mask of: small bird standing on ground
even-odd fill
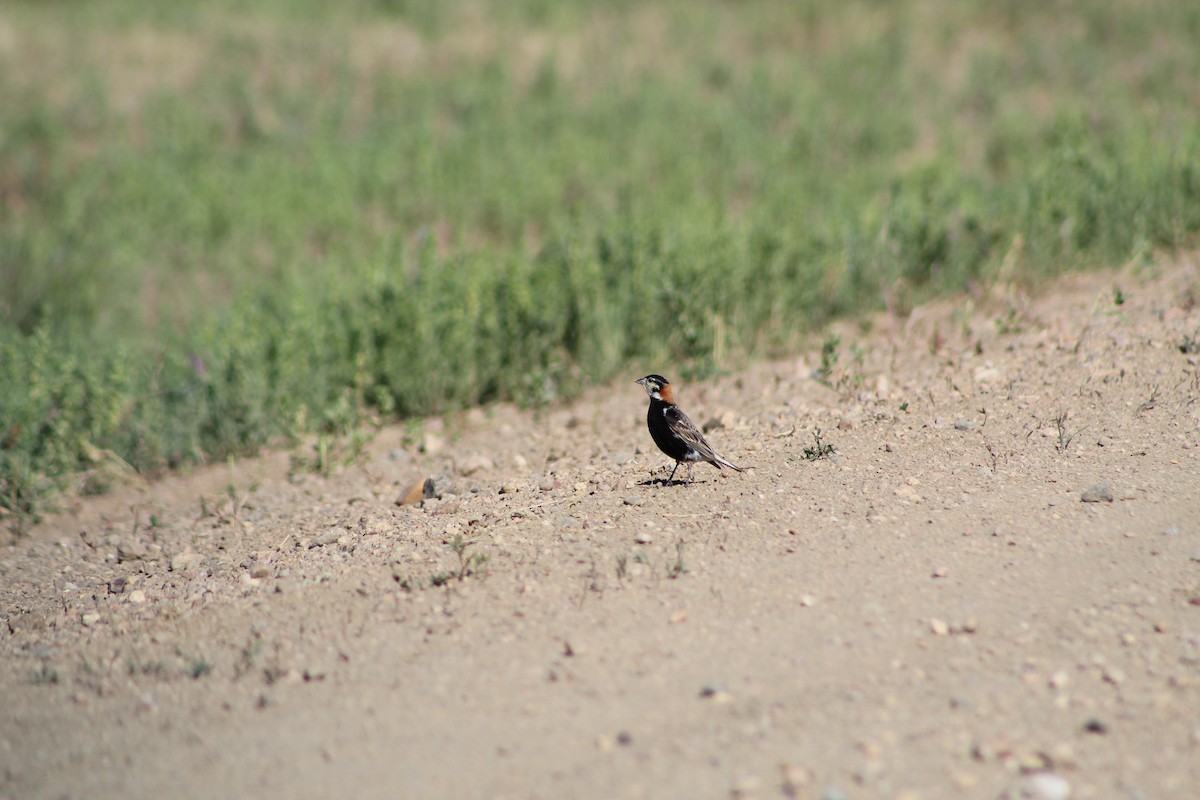
[[[680,464],[687,462],[689,484],[693,479],[692,471],[695,463],[701,461],[713,464],[716,468],[728,467],[740,472],[744,470],[716,453],[693,423],[675,403],[671,387],[666,378],[656,374],[652,374],[635,381],[646,390],[650,398],[647,420],[649,431],[655,443],[667,455],[677,461],[667,482],[669,484]]]

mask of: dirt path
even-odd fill
[[[286,453],[90,499],[0,552],[0,798],[258,797],[635,797],[988,798],[992,797],[1189,798],[1200,782],[1200,353],[1181,353],[1200,337],[1200,271],[1194,256],[1152,274],[1091,275],[1063,280],[1038,299],[958,300],[920,309],[906,320],[879,318],[869,335],[847,325],[831,388],[811,377],[820,355],[757,366],[708,384],[687,384],[666,365],[649,364],[573,405],[538,414],[501,406],[380,434],[359,466],[288,480]],[[668,466],[644,431],[645,396],[631,380],[653,370],[674,378],[681,404],[745,474],[699,467],[692,486],[646,483]],[[457,493],[403,508],[393,502],[420,476],[447,473]],[[837,452],[806,460],[816,427]]]

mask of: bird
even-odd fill
[[[718,468],[728,467],[739,472],[744,470],[716,453],[685,413],[676,405],[671,385],[667,379],[657,374],[650,374],[636,381],[647,393],[650,399],[647,415],[648,429],[656,445],[668,456],[676,461],[675,467],[665,483],[670,484],[679,466],[686,462],[688,466],[688,483],[692,482],[694,463],[703,461],[712,464]]]

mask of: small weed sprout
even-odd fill
[[[1157,406],[1160,393],[1160,388],[1158,384],[1154,384],[1151,388],[1151,392],[1147,400],[1142,403],[1138,406],[1138,413],[1144,413],[1153,409]]]
[[[1119,306],[1123,305],[1126,302],[1127,296],[1119,286],[1113,286],[1113,301],[1114,305]]]
[[[255,668],[255,664],[263,649],[261,634],[255,631],[245,645],[241,648],[238,660],[235,666],[234,673],[235,681]]]
[[[1070,445],[1074,439],[1083,429],[1072,431],[1068,428],[1069,411],[1063,411],[1056,416],[1055,421],[1057,436],[1056,450],[1060,453],[1066,453]]]
[[[822,343],[820,366],[812,373],[818,382],[843,394],[851,392],[862,387],[866,380],[861,371],[865,363],[866,349],[856,342],[850,349],[850,354],[853,370],[838,374],[838,365],[840,358],[841,336],[831,332]]]
[[[860,388],[865,382],[865,377],[863,372],[867,350],[864,346],[856,341],[850,348],[852,362],[854,367],[854,371],[844,379],[848,385],[854,388]]]
[[[1019,333],[1023,330],[1019,316],[1018,308],[1010,307],[1003,315],[995,319],[995,323],[998,333],[1002,335]]]
[[[821,362],[815,374],[817,381],[832,388],[832,377],[838,361],[841,338],[837,333],[831,333],[824,340],[821,347]]]
[[[814,447],[804,447],[804,458],[807,460],[816,460],[827,456],[835,452],[835,447],[831,444],[822,442],[821,434],[821,430],[818,426],[813,432],[814,438]]]
[[[940,331],[940,326],[935,324],[928,342],[928,352],[932,355],[936,355],[941,351],[945,344],[945,340]]]
[[[996,475],[1002,459],[1007,462],[1007,458],[1002,455],[991,442],[985,442],[984,445],[989,455],[991,472]]]
[[[684,561],[684,544],[683,540],[678,540],[675,545],[676,551],[676,560],[668,567],[667,576],[670,579],[676,579],[689,572]]]
[[[240,514],[249,499],[248,495],[240,492],[235,485],[231,483],[226,487],[224,500],[219,497],[210,508],[208,496],[203,495],[199,496],[200,512],[196,518],[196,522],[211,517],[215,518],[217,526],[236,524],[244,527],[244,523],[240,518]]]
[[[38,669],[31,671],[30,676],[30,682],[36,685],[57,685],[60,681],[60,676],[56,667],[48,662],[43,662]]]
[[[289,459],[289,476],[294,477],[300,473],[307,472],[316,474],[323,478],[328,478],[340,467],[347,467],[361,461],[366,447],[374,438],[375,432],[359,428],[344,434],[338,431],[327,431],[319,433],[312,446],[312,456],[294,452]]]
[[[588,570],[584,577],[583,588],[581,592],[578,604],[581,608],[584,603],[589,592],[593,592],[602,595],[605,587],[601,577],[601,573],[597,570],[595,561],[593,557]]]
[[[462,534],[457,534],[448,544],[459,560],[458,569],[434,574],[430,580],[432,586],[439,587],[447,584],[452,580],[463,581],[469,576],[482,576],[486,574],[485,566],[489,558],[487,553],[469,553],[472,544],[463,539]]]
[[[167,665],[161,661],[142,661],[136,656],[131,655],[126,658],[125,666],[127,674],[131,676],[143,676],[151,678],[162,678],[167,672]]]

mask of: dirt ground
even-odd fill
[[[1200,259],[1190,255],[1152,269],[1067,277],[1030,299],[1009,288],[842,326],[840,358],[822,383],[819,336],[804,357],[754,365],[709,383],[687,383],[667,364],[645,364],[572,404],[538,412],[499,406],[382,430],[357,463],[325,475],[306,467],[291,476],[285,451],[88,498],[0,549],[0,798],[260,797],[461,798],[1177,798],[1196,797],[1200,774]],[[672,377],[680,403],[744,474],[698,466],[694,485],[662,485],[669,464],[645,432],[646,396],[632,380],[651,371]],[[412,506],[395,502],[427,475],[440,496]]]

